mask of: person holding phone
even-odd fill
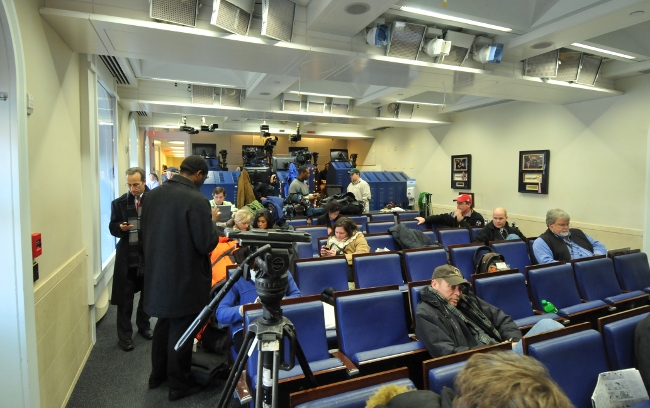
[[[321,247],[320,254],[323,257],[345,255],[348,265],[348,282],[354,282],[353,272],[351,267],[353,254],[361,254],[370,252],[370,248],[363,234],[358,228],[355,222],[346,217],[340,217],[334,224],[332,232],[329,236],[326,244]]]

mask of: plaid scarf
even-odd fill
[[[463,294],[458,302],[457,306],[453,305],[438,292],[432,289],[431,291],[445,308],[452,314],[462,320],[468,327],[473,334],[476,341],[480,344],[488,345],[495,344],[502,341],[499,332],[481,310],[476,297],[472,294]]]
[[[326,247],[331,250],[335,250],[337,255],[341,255],[345,254],[345,247],[349,244],[356,239],[357,235],[361,233],[358,231],[352,235],[347,237],[342,240],[338,240],[335,235],[331,235],[328,239]]]
[[[128,262],[129,268],[139,268],[143,263],[143,252],[139,234],[139,228],[140,216],[144,199],[144,192],[140,197],[140,201],[136,207],[135,197],[130,192],[127,196],[127,211],[128,223],[135,227],[129,231],[128,240]]]

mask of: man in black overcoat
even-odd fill
[[[145,261],[145,291],[147,295],[144,306],[147,313],[158,318],[154,331],[152,349],[152,370],[149,380],[149,388],[157,388],[167,379],[169,383],[169,400],[176,400],[200,391],[190,377],[192,342],[177,352],[173,349],[178,340],[208,303],[211,286],[211,267],[209,254],[218,243],[218,235],[215,222],[218,217],[218,207],[211,209],[207,198],[198,190],[208,176],[208,165],[202,157],[196,155],[185,158],[180,167],[180,173],[148,194],[141,220]]]
[[[143,262],[140,231],[138,230],[139,218],[148,189],[145,184],[144,169],[137,167],[131,167],[126,172],[126,180],[129,191],[113,201],[111,205],[111,216],[109,226],[110,233],[119,239],[116,248],[111,303],[117,306],[117,324],[118,346],[125,351],[133,350],[132,336],[133,332],[131,321],[133,308],[134,293],[141,291],[136,314],[136,324],[139,332],[146,340],[151,340],[153,336],[150,328],[150,317],[143,309],[144,294],[143,290],[144,282],[141,269]]]

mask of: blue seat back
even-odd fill
[[[428,389],[440,395],[444,386],[454,389],[454,379],[461,370],[467,363],[467,361],[463,361],[435,368],[428,371],[427,375],[428,377]]]
[[[482,227],[471,227],[470,230],[471,240],[474,241],[474,240],[478,234],[482,229]]]
[[[531,239],[527,240],[529,256],[530,258],[531,264],[534,265],[538,264],[538,262],[535,257],[534,253],[533,248],[534,239]]]
[[[425,250],[420,250],[412,252],[404,251],[405,275],[408,282],[421,281],[419,280],[431,279],[434,269],[438,266],[443,265],[448,263],[446,251],[442,248],[433,248]]]
[[[391,251],[396,250],[395,243],[393,237],[389,233],[385,235],[380,235],[366,236],[365,238],[370,248],[370,252],[376,252],[376,248],[387,248]]]
[[[389,221],[395,223],[395,215],[392,213],[372,213],[374,214],[370,214],[370,221],[374,222],[377,221]]]
[[[437,242],[438,242],[438,239],[437,234],[435,229],[433,230],[423,230],[423,233],[430,238],[432,243]]]
[[[427,229],[426,225],[425,223],[418,225],[418,222],[415,220],[409,220],[405,221],[400,221],[400,224],[404,224],[407,228],[419,230],[423,230]]]
[[[310,234],[312,238],[312,249],[313,255],[318,255],[320,251],[320,247],[318,245],[318,238],[322,237],[326,237],[328,235],[326,226],[308,226],[310,227],[298,228],[297,231],[302,232],[306,232]]]
[[[347,356],[352,356],[359,352],[377,349],[409,342],[404,310],[403,294],[398,290],[385,290],[369,293],[337,297],[335,303],[336,321],[340,350]]]
[[[622,293],[615,273],[611,258],[600,258],[576,262],[573,266],[577,284],[583,299],[592,300],[603,300],[608,297],[618,295]]]
[[[364,233],[368,232],[367,231],[367,225],[368,219],[366,215],[363,215],[359,216],[346,216],[349,218],[353,221],[359,225],[359,229]]]
[[[297,252],[297,258],[299,259],[312,258],[314,254],[313,253],[313,246],[311,242],[298,242],[297,244],[296,242]]]
[[[353,265],[355,280],[356,288],[364,288],[391,285],[404,285],[402,275],[400,257],[398,253],[377,253],[372,255],[357,257],[353,257]]]
[[[517,241],[504,241],[492,244],[492,249],[497,253],[503,255],[506,263],[512,269],[518,269],[521,273],[525,274],[526,266],[530,266],[531,264],[526,243],[523,241],[515,240]]]
[[[283,315],[293,323],[305,356],[310,363],[330,358],[327,343],[323,306],[322,301],[313,301],[282,306]],[[262,309],[256,309],[245,313],[244,322],[246,330],[250,324],[256,319],[262,316]],[[248,360],[248,368],[250,378],[254,378],[257,372],[257,350],[255,350]],[[288,359],[289,353],[289,341],[284,341],[284,353],[285,359]]]
[[[426,285],[412,286],[409,290],[409,299],[411,310],[411,316],[415,325],[415,319],[417,306],[421,300],[421,294],[420,292],[422,288],[426,286],[430,286],[430,283],[424,284]]]
[[[649,313],[644,313],[639,315],[612,322],[603,326],[602,333],[608,358],[610,363],[610,367],[613,371],[624,369],[635,367],[634,351],[634,342],[635,330],[638,323],[649,315]]]
[[[477,279],[474,282],[474,289],[477,296],[481,299],[502,310],[516,320],[534,315],[531,303],[528,296],[528,292],[524,276],[520,272],[511,274]]]
[[[477,248],[483,245],[481,244],[475,244],[470,246],[454,247],[453,246],[449,248],[449,253],[450,263],[458,268],[468,282],[471,278],[471,275],[475,272],[474,257]]]
[[[384,233],[388,233],[388,229],[394,226],[396,224],[392,221],[385,221],[383,222],[371,222],[367,224],[367,232],[370,234]]]
[[[336,290],[348,290],[347,271],[348,265],[346,259],[331,259],[323,258],[323,260],[304,262],[295,262],[294,279],[303,296],[322,293],[325,288],[332,287]]]
[[[641,290],[650,287],[650,267],[648,261],[647,255],[642,252],[616,256],[613,259],[616,273],[622,289],[628,291]]]
[[[397,215],[397,221],[400,222],[410,220],[414,220],[415,218],[420,216],[420,212],[398,212]]]
[[[593,330],[586,330],[580,332],[531,344],[528,350],[529,355],[543,363],[547,368],[551,377],[564,391],[576,408],[592,408],[591,396],[595,388],[599,373],[608,371],[603,342],[600,333]]]
[[[307,219],[305,218],[303,219],[296,219],[286,220],[286,223],[294,227],[299,226],[307,226],[308,224]]]
[[[469,230],[462,228],[455,228],[453,229],[444,229],[438,230],[438,234],[441,244],[447,249],[449,245],[460,244],[470,244]]]
[[[558,309],[579,304],[581,304],[581,299],[576,286],[572,268],[570,264],[564,264],[530,270],[529,272],[528,281],[533,298],[533,302],[535,309],[542,311],[541,301],[546,300],[553,303]]]

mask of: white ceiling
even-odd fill
[[[650,68],[650,0],[509,0],[491,1],[449,0],[446,6],[439,0],[297,0],[292,42],[280,42],[261,35],[261,6],[256,4],[248,36],[235,35],[209,24],[213,0],[202,0],[196,28],[156,22],[149,17],[149,0],[45,0],[41,14],[74,52],[115,56],[131,84],[118,86],[121,107],[129,110],[147,112],[147,117],[139,117],[141,126],[176,126],[182,114],[188,115],[188,125],[198,126],[203,115],[208,123],[218,123],[221,129],[256,132],[262,120],[267,120],[273,129],[295,128],[295,121],[323,136],[372,135],[372,129],[384,127],[428,127],[449,125],[450,113],[514,100],[544,103],[564,104],[620,95],[616,87],[616,79],[642,74]],[[502,64],[481,64],[469,59],[460,67],[433,63],[432,58],[421,52],[417,60],[385,57],[386,47],[372,47],[365,43],[366,27],[381,17],[387,22],[403,21],[488,37],[505,45]],[[521,60],[578,42],[634,56],[632,60],[608,56],[595,87],[524,77]],[[280,99],[285,91],[347,96],[352,98],[348,115],[324,115],[283,111]],[[242,107],[192,104],[188,84],[234,87],[245,90]],[[400,11],[402,5],[512,28],[512,32],[507,33]],[[377,108],[398,100],[418,101],[411,120],[377,118]],[[359,7],[359,2],[368,5],[365,13],[354,15],[345,12],[348,6]],[[544,42],[553,44],[539,50],[531,46]],[[445,107],[425,105],[443,100]]]

